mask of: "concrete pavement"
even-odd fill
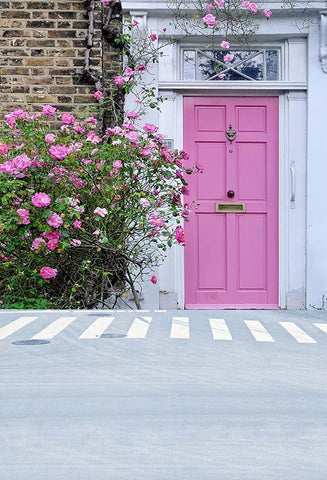
[[[66,312],[0,311],[0,419],[1,423],[0,480],[200,480],[325,480],[327,476],[327,420],[326,383],[327,314],[321,311],[302,312],[270,311],[222,311],[116,312],[92,311]],[[49,343],[33,345],[14,343],[31,340]]]

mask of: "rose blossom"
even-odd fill
[[[157,278],[154,274],[151,278],[151,282],[154,284],[158,283],[157,282]]]
[[[76,247],[81,245],[82,242],[81,241],[77,239],[73,239],[71,242],[71,245]]]
[[[101,100],[99,99],[103,98],[103,93],[99,90],[97,90],[97,91],[93,93],[93,97],[98,100]]]
[[[35,207],[40,208],[49,206],[51,202],[51,198],[45,193],[41,192],[33,195],[31,199],[32,201],[32,203]]]
[[[55,142],[56,138],[56,136],[52,133],[45,135],[45,141],[50,144]]]
[[[59,228],[60,226],[63,222],[62,218],[58,214],[54,213],[52,213],[48,219],[47,221],[48,225],[55,228]]]
[[[218,22],[215,17],[215,16],[211,14],[208,14],[202,18],[202,21],[205,25],[210,26],[215,26],[219,23]]]
[[[69,112],[65,112],[61,115],[61,119],[63,123],[68,125],[73,123],[75,120],[75,118],[73,114]]]
[[[33,240],[31,249],[32,251],[37,250],[40,248],[42,244],[45,244],[45,240],[39,237]]]
[[[164,220],[159,218],[153,218],[150,223],[151,223],[151,225],[158,227],[162,226],[164,224]]]
[[[135,71],[130,67],[126,67],[125,72],[124,70],[124,74],[128,77],[133,77],[135,75]]]
[[[224,57],[224,62],[230,62],[234,59],[234,55],[232,54],[226,54]]]
[[[155,33],[149,35],[149,39],[152,41],[156,41],[158,37],[157,38],[157,34],[153,34]]]
[[[56,110],[56,108],[49,105],[44,105],[42,109],[43,113],[48,116],[53,116],[55,114]]]
[[[82,225],[82,221],[76,220],[73,222],[73,227],[76,229],[81,229]]]
[[[0,144],[0,155],[3,154],[7,153],[9,149],[8,145],[6,144]]]
[[[175,232],[175,237],[178,243],[183,243],[185,242],[184,231],[182,227],[181,226],[177,226]]]
[[[121,160],[115,160],[113,163],[113,168],[119,169],[123,167],[123,164]]]
[[[52,145],[49,150],[49,153],[51,157],[56,159],[58,160],[62,160],[68,155],[71,153],[71,148],[68,147],[64,145],[60,145],[56,144],[58,145]]]
[[[50,279],[56,277],[57,273],[57,270],[50,267],[42,267],[40,271],[40,274],[41,278],[46,279]]]
[[[248,10],[252,13],[256,13],[258,9],[258,5],[255,3],[250,3],[248,7]]]
[[[147,123],[143,126],[143,130],[148,133],[151,134],[155,133],[158,129],[158,127],[153,124]]]
[[[25,209],[17,209],[17,213],[19,217],[20,217],[22,221],[18,222],[20,224],[27,225],[30,223],[29,212],[30,214],[29,210]]]
[[[263,11],[263,15],[267,18],[270,18],[272,15],[272,11],[268,9],[264,9]]]
[[[229,49],[230,45],[228,41],[222,41],[220,45],[223,50],[225,50]]]
[[[115,76],[114,78],[114,82],[115,84],[120,86],[124,84],[125,80],[124,81],[124,77],[120,76]]]
[[[98,207],[94,210],[94,214],[96,214],[103,218],[108,214],[108,212],[106,208],[102,208]]]
[[[145,208],[150,206],[150,204],[149,200],[145,198],[141,198],[139,201],[140,205]]]

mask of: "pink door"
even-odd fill
[[[185,201],[193,205],[194,209],[185,225],[186,242],[185,253],[185,307],[203,309],[226,308],[278,308],[278,97],[186,97],[184,101],[184,148],[190,155],[192,163],[197,162],[204,167],[204,172],[190,176],[191,197],[185,197]],[[236,132],[235,139],[231,142],[225,134],[229,126]]]

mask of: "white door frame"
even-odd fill
[[[294,159],[290,158],[290,126],[291,122],[289,105],[291,100],[304,100],[306,105],[306,91],[297,91],[289,93],[280,90],[262,89],[256,92],[251,89],[228,90],[214,89],[196,90],[183,88],[183,91],[161,91],[162,96],[173,102],[174,133],[174,144],[176,148],[183,148],[183,96],[279,96],[279,102],[279,306],[282,310],[287,307],[288,292],[293,289],[290,285],[290,261],[297,261],[296,256],[300,256],[296,252],[292,254],[290,246],[290,209],[295,208],[295,199],[291,198],[294,193],[294,178],[290,179],[290,166]],[[175,279],[178,307],[183,309],[185,304],[184,279],[184,249],[175,246]],[[305,138],[306,131],[298,131],[299,140]],[[299,305],[295,308],[302,308],[306,305]],[[298,260],[302,262],[306,260],[302,258]],[[305,225],[305,210],[303,220]]]

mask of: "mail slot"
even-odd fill
[[[216,213],[244,213],[246,212],[246,208],[245,203],[222,202],[217,202],[216,205]]]

